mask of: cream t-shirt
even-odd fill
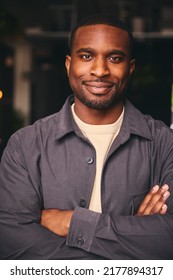
[[[114,140],[118,134],[120,130],[122,124],[124,113],[124,108],[119,118],[116,122],[112,124],[102,125],[91,125],[81,121],[75,113],[74,108],[74,104],[72,104],[71,108],[74,119],[76,123],[82,132],[88,139],[92,144],[94,147],[96,151],[96,172],[94,184],[90,202],[89,209],[98,212],[102,213],[101,200],[101,178],[103,166],[108,153],[111,146]]]

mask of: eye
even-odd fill
[[[122,57],[120,56],[115,55],[111,56],[107,59],[112,63],[113,63],[117,64],[121,62],[122,61]]]
[[[88,61],[92,60],[92,56],[89,54],[80,54],[80,58],[83,60]]]

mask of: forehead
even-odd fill
[[[102,48],[113,49],[118,49],[122,50],[127,53],[131,52],[130,51],[130,45],[128,33],[124,30],[117,27],[107,25],[103,24],[96,24],[98,25],[83,26],[79,28],[76,32],[73,44],[73,50],[76,51],[77,49],[84,48],[89,48],[98,49]]]

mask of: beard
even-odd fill
[[[116,105],[124,100],[125,96],[125,92],[115,92],[111,94],[106,95],[106,98],[103,97],[105,96],[99,95],[95,95],[95,98],[89,98],[87,94],[82,90],[80,92],[76,93],[75,94],[76,98],[78,98],[83,104],[92,109],[101,110],[105,110],[110,108]]]

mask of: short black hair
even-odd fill
[[[119,19],[111,15],[103,14],[95,14],[84,19],[77,23],[77,25],[72,29],[71,34],[69,40],[69,50],[71,54],[73,46],[73,45],[75,37],[77,31],[80,27],[93,25],[102,24],[116,27],[126,31],[128,33],[130,46],[130,53],[132,58],[133,56],[134,40],[133,35],[130,29],[126,23]]]

